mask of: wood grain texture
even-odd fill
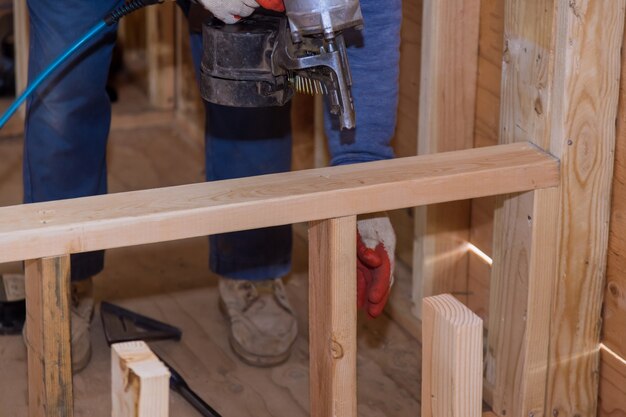
[[[15,64],[15,87],[18,94],[22,92],[26,89],[28,82],[28,75],[29,49],[30,41],[29,37],[30,31],[30,22],[27,4],[27,0],[13,0],[13,16],[14,38]],[[17,114],[24,120],[25,115],[25,105],[22,105]]]
[[[422,417],[480,417],[482,413],[482,389],[483,327],[482,320],[453,296],[448,294],[425,298],[423,303],[422,370]]]
[[[560,152],[562,162],[563,184],[561,193],[558,284],[553,311],[549,361],[551,366],[547,392],[547,412],[563,415],[593,415],[597,408],[598,378],[598,345],[601,327],[601,311],[605,279],[610,211],[610,198],[613,169],[621,57],[626,1],[603,3],[593,1],[557,2],[556,77],[554,102],[555,106],[555,123],[552,128],[553,152]]]
[[[313,222],[309,226],[309,301],[310,391],[311,417],[357,417],[357,350],[356,267],[356,216]]]
[[[472,148],[474,141],[474,129],[479,28],[480,0],[451,0],[447,1],[425,0],[423,10],[422,43],[418,140],[418,154],[422,155],[434,153]],[[438,205],[418,208],[415,212],[414,268],[414,295],[415,313],[419,318],[422,298],[442,293],[454,293],[466,302],[468,256],[464,246],[469,241],[470,201],[456,201]]]
[[[552,261],[558,254],[555,249],[557,217],[554,212],[558,207],[559,193],[550,190],[541,196],[528,193],[516,196],[504,196],[496,198],[494,219],[493,266],[490,287],[490,316],[500,318],[489,322],[485,380],[485,397],[497,414],[503,416],[525,417],[531,413],[536,417],[544,415],[548,349],[550,308],[555,268]],[[500,115],[500,143],[513,143],[517,141],[531,140],[544,148],[550,149],[549,120],[550,99],[552,90],[551,55],[554,0],[525,1],[521,0],[509,0],[505,2],[502,77]],[[546,263],[537,257],[545,256]],[[526,320],[531,311],[530,320]]]
[[[504,32],[504,2],[500,0],[481,0],[477,90],[474,139],[474,147],[492,146],[498,143],[500,111],[500,101]],[[468,269],[468,290],[467,305],[482,318],[486,327],[488,326],[489,282],[492,268],[479,258],[470,254]],[[495,206],[495,197],[489,197],[481,199],[473,199],[471,205],[471,219],[470,242],[491,257],[493,252],[493,218]]]
[[[607,261],[607,283],[605,293],[605,301],[603,313],[603,328],[602,341],[612,350],[621,356],[626,357],[626,297],[626,180],[626,54],[622,54],[619,108],[617,123],[614,175],[612,189],[611,216],[609,236],[609,251]],[[626,41],[626,31],[624,39]]]
[[[70,262],[69,255],[60,257],[25,261],[27,311],[26,322],[26,341],[28,356],[29,417],[73,417],[73,402],[70,337],[70,313],[69,296]]]
[[[108,195],[72,200],[0,208],[0,262],[142,244],[241,230],[387,210],[514,191],[520,191],[551,186],[558,182],[558,162],[527,143],[477,149],[352,165],[208,183]],[[380,196],[373,201],[371,195]]]
[[[494,388],[494,411],[501,415],[595,415],[597,399],[597,372],[600,310],[608,231],[609,201],[619,74],[619,52],[623,33],[624,1],[601,3],[590,1],[563,2],[555,1],[530,2],[511,0],[506,3],[505,30],[505,56],[503,70],[501,121],[501,140],[505,143],[530,139],[560,158],[562,166],[562,184],[556,196],[550,189],[508,198],[497,204],[491,314],[502,318],[497,326],[490,326],[487,378]],[[518,252],[503,250],[511,240],[520,243]],[[545,297],[552,292],[552,309]]]
[[[626,216],[626,55],[622,53],[620,91],[616,138],[614,176],[612,188],[611,217],[610,223],[605,294],[603,312],[602,342],[613,352],[621,357],[626,357],[626,295]],[[599,398],[599,415],[603,417],[611,417],[626,416],[626,373],[615,370],[617,363],[607,351],[601,351]]]
[[[151,105],[156,108],[170,110],[174,109],[175,99],[175,64],[176,60],[175,47],[175,22],[176,4],[172,2],[166,2],[155,7],[147,7],[146,12],[146,47],[148,95]]]
[[[111,345],[111,385],[112,417],[169,417],[169,387],[170,373],[167,368],[142,340]]]
[[[607,348],[603,345],[600,350],[600,377],[601,375],[599,392],[598,417],[622,417],[626,416],[626,360]]]

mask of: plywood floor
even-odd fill
[[[306,241],[296,237],[294,252],[294,270],[287,282],[288,293],[299,314],[300,335],[288,363],[272,369],[256,369],[240,363],[229,350],[226,326],[217,307],[216,277],[207,271],[207,239],[202,238],[162,244],[108,251],[106,271],[96,279],[96,296],[181,327],[184,333],[182,342],[155,342],[151,346],[174,365],[197,392],[226,417],[267,416],[308,416],[307,278]],[[374,321],[363,319],[359,322],[359,415],[365,417],[384,416],[419,416],[420,345],[387,316]],[[203,149],[172,127],[161,126],[114,130],[111,135],[109,157],[111,192],[156,187],[201,181],[203,177]],[[110,388],[109,355],[98,316],[92,326],[93,357],[88,369],[75,376],[75,416],[110,416]],[[21,337],[0,337],[0,416],[26,417],[26,356]],[[0,138],[0,206],[21,203],[21,137]],[[171,415],[181,417],[199,415],[175,394],[171,395]],[[0,270],[17,270],[21,265],[0,265]]]

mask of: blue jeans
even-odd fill
[[[107,192],[106,147],[112,110],[105,89],[116,28],[111,28],[43,87],[28,103],[25,136],[24,169],[24,199],[28,203],[103,194]],[[362,34],[355,31],[346,34],[354,83],[353,91],[357,113],[357,130],[341,133],[330,116],[326,126],[333,165],[338,165],[392,158],[393,154],[389,143],[394,133],[398,91],[398,70],[401,12],[401,0],[387,0],[383,9],[376,0],[361,0],[366,26]],[[289,171],[291,163],[290,107],[251,109],[229,108],[206,103],[206,179],[210,181]],[[290,268],[291,246],[291,229],[287,226],[211,236],[210,262],[212,271],[229,278],[258,280],[275,278],[287,274]],[[31,39],[29,77],[34,77],[59,53],[73,42],[108,11],[122,3],[118,0],[85,1],[81,0],[53,1],[27,0],[31,16]],[[72,280],[84,279],[102,271],[105,254],[99,252],[72,255]],[[192,35],[192,50],[197,66],[201,43],[200,36]]]

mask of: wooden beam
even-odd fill
[[[343,218],[311,222],[309,228],[309,299],[310,387],[311,417],[357,417],[356,366],[356,339],[357,325],[356,292],[356,215]]]
[[[418,155],[472,148],[474,141],[474,122],[478,60],[480,0],[424,0],[418,138]],[[468,259],[466,245],[469,240],[470,201],[456,201],[415,209],[414,272],[413,298],[415,315],[420,316],[422,298],[443,293],[455,293],[462,300],[466,300],[468,276]]]
[[[609,206],[619,77],[619,57],[624,19],[624,0],[608,3],[579,0],[575,2],[507,0],[505,18],[505,45],[502,88],[501,143],[531,140],[561,159],[561,188],[501,198],[497,206],[494,236],[494,263],[491,287],[490,315],[500,319],[490,321],[487,363],[486,385],[493,389],[493,408],[498,415],[515,416],[543,415],[590,416],[596,413],[600,310],[608,233]]]
[[[437,296],[424,298],[423,302],[422,371],[422,417],[480,417],[482,413],[482,389],[483,327],[482,320],[449,293]]]
[[[146,9],[146,48],[148,72],[148,95],[151,105],[158,109],[173,110],[175,102],[175,64],[176,60],[175,45],[175,21],[176,5],[172,2],[167,2],[157,7],[150,7]]]
[[[15,78],[16,94],[23,92],[26,88],[28,83],[28,73],[29,51],[30,40],[29,36],[30,32],[29,16],[27,4],[27,0],[13,0],[13,13],[14,35],[15,65]],[[23,105],[19,111],[20,116],[24,119],[25,113],[25,106]]]
[[[72,417],[73,411],[72,373],[71,367],[69,286],[70,276],[70,256],[25,261],[27,314],[26,319],[26,341],[28,357],[28,404],[30,417]]]
[[[320,169],[166,188],[0,208],[0,263],[47,256],[137,245],[242,230],[396,209],[446,201],[553,186],[558,180],[558,161],[528,144],[515,144],[510,146],[486,148]]]
[[[112,417],[169,417],[169,387],[170,373],[167,368],[150,349],[144,341],[134,341],[133,342],[119,343],[111,346],[111,371]]]

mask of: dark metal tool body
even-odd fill
[[[103,327],[107,343],[111,344],[138,340],[149,341],[172,339],[179,341],[182,335],[181,329],[107,302],[102,302],[100,310]],[[189,386],[182,376],[165,360],[161,356],[157,355],[170,372],[170,389],[178,393],[204,417],[222,417],[219,413],[198,396]]]
[[[203,98],[212,103],[229,106],[246,107],[282,106],[291,99],[295,91],[327,95],[330,112],[338,116],[341,129],[352,129],[357,125],[351,89],[352,81],[342,30],[361,27],[363,23],[359,0],[285,0],[286,15],[261,10],[233,25],[226,25],[214,18],[205,21],[202,28],[204,52],[201,70],[201,91]]]

